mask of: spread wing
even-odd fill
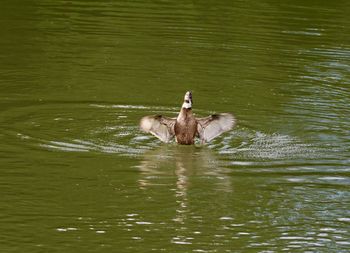
[[[168,142],[173,138],[175,134],[174,127],[176,120],[176,118],[171,118],[165,117],[161,115],[157,115],[153,116],[146,116],[141,119],[140,123],[140,127],[144,132],[153,134],[155,136],[164,142]]]
[[[197,121],[198,123],[197,128],[200,139],[205,142],[209,142],[210,141],[221,134],[232,129],[236,122],[234,116],[228,113],[224,113],[220,114],[216,114],[203,118],[198,118]]]

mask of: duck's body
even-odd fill
[[[179,144],[189,145],[194,144],[196,136],[199,137],[202,143],[210,141],[222,133],[232,129],[235,123],[234,117],[229,113],[212,115],[205,118],[197,118],[193,115],[192,108],[192,93],[187,91],[184,98],[184,102],[177,118],[170,118],[160,115],[143,117],[140,122],[140,127],[143,131],[151,133],[164,142],[169,142],[175,135],[176,142]]]
[[[191,108],[182,108],[176,121],[174,127],[175,136],[177,143],[186,145],[193,144],[197,133],[197,122],[192,112]]]

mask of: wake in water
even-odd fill
[[[127,156],[133,156],[145,153],[147,151],[161,145],[160,141],[153,137],[139,131],[137,123],[138,117],[145,110],[159,111],[159,113],[172,112],[174,108],[166,108],[162,107],[152,108],[148,108],[144,106],[126,105],[115,105],[107,106],[94,104],[93,107],[108,111],[112,109],[118,116],[112,121],[107,122],[108,126],[96,126],[96,129],[91,129],[84,134],[85,138],[75,138],[69,141],[65,140],[41,140],[40,146],[45,148],[70,152],[91,152],[114,153]],[[275,133],[269,134],[243,127],[238,127],[227,133],[217,140],[208,144],[209,148],[230,159],[237,160],[255,160],[259,159],[267,160],[271,160],[291,158],[308,158],[317,156],[318,150],[310,144],[304,143],[296,137]]]
[[[311,144],[302,143],[298,138],[276,133],[268,134],[258,131],[242,128],[241,127],[223,139],[222,144],[212,145],[218,149],[219,153],[233,155],[238,158],[251,159],[273,159],[300,158],[315,156],[317,152]]]
[[[208,146],[221,154],[236,157],[248,159],[271,159],[296,158],[309,157],[317,153],[310,144],[304,144],[296,139],[286,135],[268,134],[238,129],[222,139],[222,144],[209,144]],[[153,137],[146,136],[142,133],[138,133],[137,129],[133,129],[128,133],[120,134],[122,136],[129,136],[129,144],[118,144],[118,137],[115,142],[111,142],[100,140],[93,140],[93,138],[88,140],[74,139],[69,142],[65,141],[45,141],[46,143],[38,144],[45,148],[71,152],[92,152],[115,153],[127,155],[134,155],[142,153],[150,149],[162,144]],[[170,143],[169,145],[174,145]],[[238,144],[238,146],[233,145]]]
[[[125,156],[138,156],[161,145],[160,141],[154,137],[143,133],[139,130],[138,123],[145,110],[160,114],[175,115],[177,108],[167,107],[149,107],[141,105],[120,105],[80,104],[66,108],[61,104],[49,104],[40,106],[28,107],[24,114],[32,116],[27,119],[24,115],[21,125],[17,126],[18,131],[7,132],[20,138],[21,142],[40,147],[45,149],[68,152],[84,152],[113,153]],[[317,158],[321,151],[310,144],[304,143],[296,137],[274,133],[270,134],[237,125],[235,129],[225,134],[207,145],[211,149],[229,160],[236,161],[247,161],[313,158]],[[208,114],[207,111],[196,110],[201,114]],[[37,112],[47,113],[42,115]]]

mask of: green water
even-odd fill
[[[118,1],[15,0],[2,2],[0,12],[0,252],[328,252],[350,252],[350,35],[350,1],[329,1],[270,0],[256,1]],[[193,90],[194,113],[202,117],[214,112],[232,112],[239,120],[236,128],[205,146],[180,146],[162,143],[153,137],[138,131],[138,121],[142,116],[152,114],[177,115],[185,90]]]

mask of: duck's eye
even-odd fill
[[[190,103],[189,100],[185,100],[186,103]]]

